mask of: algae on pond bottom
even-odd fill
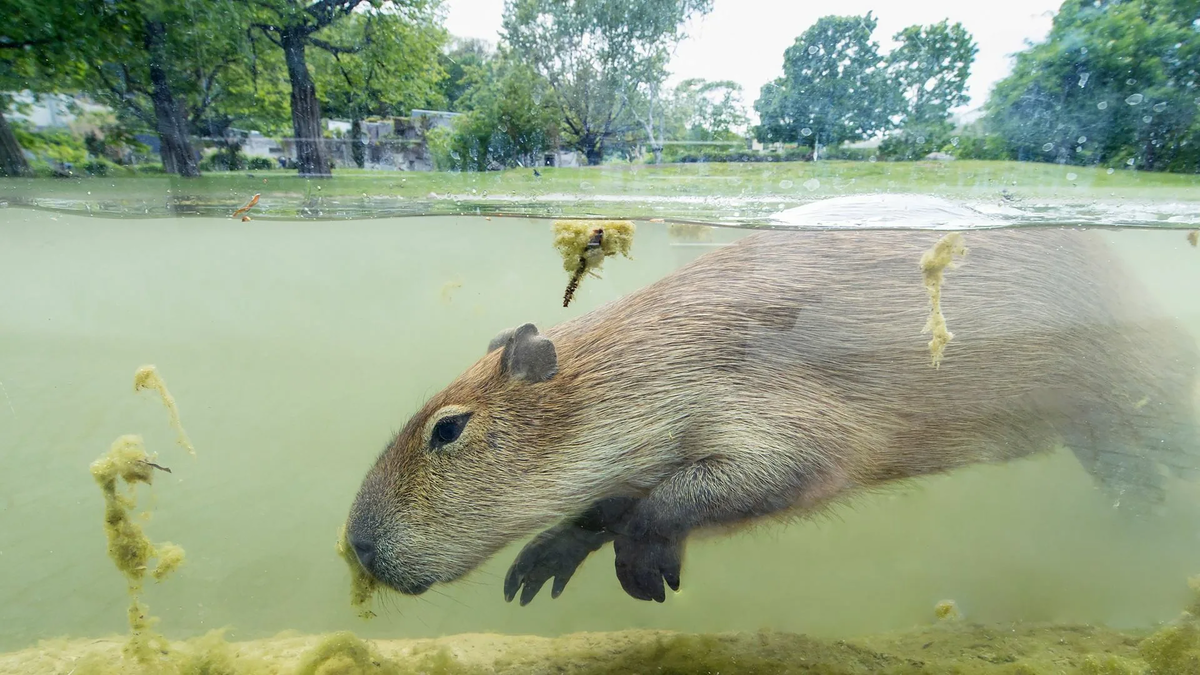
[[[955,268],[954,256],[966,256],[968,251],[964,244],[962,235],[956,231],[944,236],[929,250],[921,256],[920,265],[931,306],[931,314],[921,333],[930,333],[932,337],[929,346],[934,368],[939,368],[945,347],[953,338],[953,334],[948,330],[945,318],[941,310],[941,290],[945,270]]]

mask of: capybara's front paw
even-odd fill
[[[633,538],[622,536],[614,540],[616,574],[624,590],[635,599],[665,602],[664,580],[672,590],[678,591],[680,584],[682,542],[657,538]]]
[[[526,605],[534,598],[546,581],[553,577],[552,598],[558,598],[575,571],[589,555],[610,540],[611,536],[566,524],[549,529],[538,535],[523,548],[507,573],[504,585],[505,600],[511,602],[522,587],[520,606]]]

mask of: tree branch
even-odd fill
[[[361,4],[364,0],[321,0],[303,8],[316,21],[316,25],[311,32],[329,25]]]
[[[325,41],[310,36],[307,41],[312,45],[330,53],[334,55],[359,53],[362,49],[361,45],[350,47],[344,47],[331,44]]]

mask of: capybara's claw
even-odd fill
[[[521,592],[520,605],[525,606],[531,601],[550,578],[555,579],[551,592],[552,599],[559,596],[576,570],[590,554],[601,547],[609,539],[605,534],[584,530],[569,523],[545,531],[538,535],[523,548],[510,568],[505,578],[504,591],[506,601],[511,602],[520,588]]]
[[[681,566],[681,542],[657,539],[636,539],[619,536],[614,542],[616,574],[624,590],[636,599],[663,603],[665,599],[664,581],[674,590],[679,590]]]

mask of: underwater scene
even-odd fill
[[[0,673],[1193,673],[1200,667],[1200,447],[1196,443],[1200,257],[1186,204],[1143,203],[1141,223],[1121,204],[871,194],[814,200],[734,227],[685,218],[482,215],[298,218],[304,196],[278,191],[252,205],[230,198],[224,214],[96,216],[86,195],[1,209],[0,246],[4,463],[0,534]]]
[[[0,0],[0,675],[1200,675],[1200,0],[842,0]]]

